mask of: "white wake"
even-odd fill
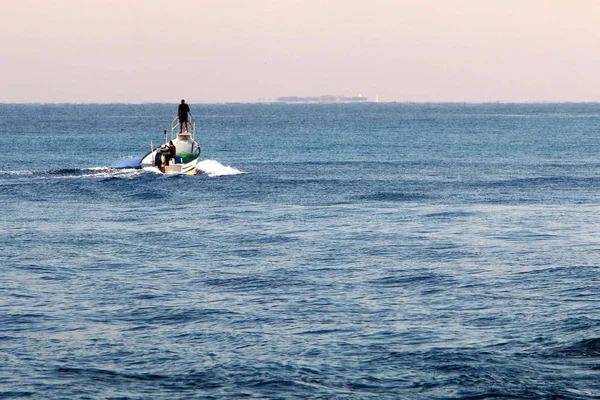
[[[210,177],[214,177],[230,175],[236,175],[246,173],[233,167],[223,165],[215,160],[203,160],[197,164],[197,169],[206,174]]]

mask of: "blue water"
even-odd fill
[[[152,143],[159,143],[176,109],[176,103],[136,105],[0,105],[0,136],[5,149],[0,154],[0,398],[81,399],[489,399],[600,399],[600,104],[502,104],[192,105],[202,147],[201,175],[165,176],[133,168]]]

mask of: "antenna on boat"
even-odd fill
[[[195,121],[193,117],[192,116],[191,111],[189,114],[190,118],[190,122],[189,123],[191,126],[191,132],[189,131],[187,132],[191,134],[192,139],[194,139],[195,133]]]
[[[165,131],[164,129],[165,140],[165,144],[168,142],[167,137],[168,134],[166,129]]]

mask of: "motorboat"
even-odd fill
[[[200,146],[195,139],[196,133],[196,125],[191,115],[188,115],[189,120],[187,126],[181,126],[179,122],[179,118],[175,117],[171,122],[170,134],[164,129],[165,143],[155,148],[151,141],[150,145],[151,151],[143,157],[140,164],[141,168],[154,171],[158,171],[165,174],[185,174],[192,175],[199,172],[196,167],[199,161],[201,150]]]

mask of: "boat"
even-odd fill
[[[164,129],[165,143],[155,148],[152,143],[150,145],[151,151],[142,158],[140,165],[142,169],[158,171],[164,174],[184,174],[193,175],[199,172],[196,167],[199,161],[201,150],[200,146],[195,139],[196,133],[196,125],[191,115],[188,115],[188,130],[180,129],[179,117],[175,117],[171,122],[170,134]],[[170,142],[171,142],[175,149],[171,149]]]

